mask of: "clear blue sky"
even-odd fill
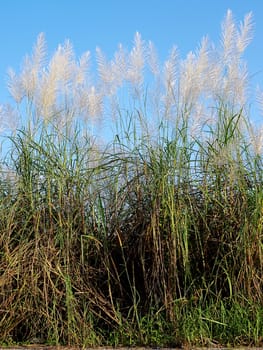
[[[24,55],[31,52],[31,48],[40,32],[45,32],[50,53],[67,38],[72,42],[76,53],[80,54],[89,49],[95,57],[95,49],[97,45],[106,53],[109,58],[113,55],[119,43],[130,47],[136,31],[140,32],[144,39],[153,41],[162,60],[166,58],[170,49],[174,45],[178,46],[182,59],[189,50],[194,50],[204,35],[208,34],[211,39],[215,41],[219,40],[221,22],[226,13],[227,9],[231,9],[237,21],[242,20],[245,14],[250,11],[254,12],[255,29],[254,40],[247,50],[245,57],[248,62],[250,74],[255,75],[252,80],[253,85],[261,82],[263,77],[263,0],[258,0],[1,0],[0,13],[0,37],[1,43],[0,66],[0,103],[8,101],[8,92],[6,88],[6,72],[8,67],[18,68]]]

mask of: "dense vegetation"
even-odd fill
[[[251,39],[251,14],[247,15],[239,29],[228,11],[222,27],[222,42],[217,48],[205,38],[197,51],[180,60],[176,49],[172,50],[168,60],[160,67],[152,44],[146,45],[137,33],[131,53],[120,47],[112,61],[108,62],[101,51],[97,50],[98,74],[96,85],[92,85],[87,68],[89,53],[84,54],[78,62],[68,42],[58,48],[47,65],[44,38],[40,35],[31,57],[27,58],[20,74],[10,71],[9,90],[15,102],[13,106],[1,106],[1,118],[9,128],[8,138],[4,141],[1,165],[0,202],[0,337],[1,343],[30,342],[35,338],[48,344],[99,345],[161,345],[263,344],[263,207],[262,136],[259,125],[256,129],[250,119],[246,101],[247,73],[241,55]]]

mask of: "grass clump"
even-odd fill
[[[36,338],[48,344],[97,345],[141,345],[176,346],[184,344],[199,345],[261,345],[263,331],[262,268],[263,264],[262,223],[263,192],[262,188],[262,156],[252,124],[246,112],[244,71],[241,55],[249,40],[251,28],[251,15],[246,16],[243,27],[237,28],[229,11],[223,24],[222,47],[217,50],[204,39],[196,54],[190,53],[185,60],[179,61],[175,48],[162,69],[156,63],[152,44],[148,44],[148,56],[140,35],[136,33],[134,47],[129,54],[120,48],[113,61],[107,62],[101,51],[97,50],[99,85],[91,86],[86,78],[89,53],[84,54],[80,61],[76,61],[70,43],[59,46],[48,67],[44,66],[44,38],[40,35],[33,54],[19,76],[11,71],[9,89],[17,105],[18,128],[9,138],[9,149],[1,163],[0,206],[0,342],[24,343]],[[113,135],[104,142],[99,132],[105,118],[109,111],[112,115]],[[153,77],[154,89],[145,94],[143,88],[143,70],[146,58]],[[127,99],[121,100],[120,86],[130,97],[127,108]],[[225,34],[231,29],[232,37]]]

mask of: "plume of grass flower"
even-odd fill
[[[49,61],[44,37],[41,33],[31,55],[27,57],[20,73],[10,70],[8,87],[16,108],[0,105],[0,120],[9,121],[2,126],[1,132],[16,125],[6,142],[9,148],[1,162],[0,203],[0,342],[27,342],[34,338],[43,339],[44,343],[82,345],[180,345],[185,344],[206,345],[217,342],[221,344],[260,344],[262,331],[262,249],[263,221],[262,160],[261,135],[257,133],[249,117],[246,98],[248,75],[242,56],[251,39],[253,17],[249,13],[238,28],[231,14],[229,10],[222,26],[222,41],[217,47],[205,37],[197,49],[181,59],[175,46],[164,63],[159,62],[153,44],[147,44],[137,32],[130,52],[120,45],[113,59],[108,61],[100,48],[96,49],[97,73],[94,80],[89,70],[90,53],[86,52],[78,60],[69,41],[59,46]]]

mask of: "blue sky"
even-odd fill
[[[219,41],[221,23],[226,13],[227,9],[231,9],[237,21],[241,21],[246,13],[252,11],[254,15],[255,28],[254,39],[248,48],[245,57],[248,62],[252,85],[260,84],[263,79],[263,0],[257,0],[1,0],[0,15],[0,37],[1,43],[0,66],[0,103],[8,102],[9,95],[6,88],[7,72],[8,67],[18,68],[24,55],[31,52],[32,47],[39,33],[44,32],[48,43],[49,53],[53,52],[59,43],[63,43],[65,39],[70,39],[78,56],[89,49],[95,57],[95,49],[97,45],[111,58],[120,42],[130,48],[136,31],[140,32],[144,40],[153,40],[162,61],[166,58],[172,45],[178,46],[182,59],[190,50],[194,50],[204,35],[208,34],[213,41]]]

